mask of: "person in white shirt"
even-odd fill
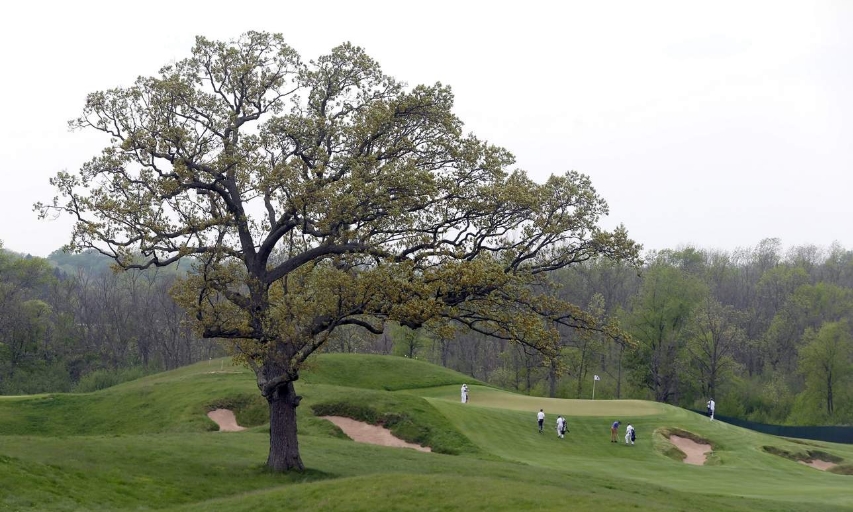
[[[463,403],[467,403],[468,399],[468,389],[467,384],[463,384],[461,390],[461,402]]]
[[[545,416],[543,409],[540,409],[540,410],[537,414],[538,430],[540,434],[543,432],[543,428],[544,424]]]
[[[714,417],[715,407],[715,402],[713,398],[712,397],[708,403],[710,417],[710,421],[713,421]]]
[[[566,430],[566,421],[562,416],[558,416],[556,423],[556,427],[559,439],[560,438],[564,438],[564,437]]]
[[[625,440],[626,445],[629,444],[634,445],[635,437],[635,432],[634,428],[630,423],[627,427],[626,431]]]

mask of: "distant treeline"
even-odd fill
[[[713,396],[720,414],[763,423],[807,425],[853,424],[853,252],[837,245],[827,248],[800,246],[784,251],[779,240],[768,239],[751,248],[728,252],[691,247],[651,252],[640,270],[597,260],[553,274],[553,293],[595,312],[602,320],[615,322],[632,335],[633,343],[615,342],[600,334],[561,329],[563,352],[553,361],[517,345],[469,332],[446,338],[425,330],[415,331],[392,325],[379,337],[352,327],[337,330],[326,351],[384,353],[429,360],[507,389],[543,396],[591,398],[594,382],[596,398],[643,398],[699,409]],[[216,342],[197,338],[169,294],[171,285],[189,266],[144,272],[112,273],[109,259],[92,253],[73,255],[56,252],[46,259],[26,257],[0,252],[0,391],[4,394],[72,390],[87,376],[132,369],[147,371],[172,368],[223,353]]]
[[[518,346],[472,334],[445,340],[425,332],[416,333],[395,327],[377,340],[354,331],[341,331],[333,345],[336,350],[390,353],[426,359],[503,387],[537,395],[590,398],[596,374],[596,398],[643,398],[699,409],[713,396],[720,413],[762,423],[809,425],[853,424],[853,252],[837,245],[827,248],[800,246],[784,251],[778,239],[768,239],[751,248],[727,252],[688,247],[648,253],[644,267],[639,270],[602,261],[588,263],[553,275],[554,293],[616,321],[634,336],[634,346],[563,329],[560,360],[551,361]]]
[[[189,327],[185,314],[173,301],[168,292],[176,278],[186,270],[174,268],[137,272],[114,273],[110,268],[110,260],[96,253],[70,255],[57,251],[45,259],[11,253],[0,248],[0,394],[16,394],[83,389],[90,390],[95,383],[114,383],[119,379],[177,367],[223,353],[215,342],[198,338]]]

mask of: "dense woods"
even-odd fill
[[[641,270],[608,262],[591,262],[554,275],[552,294],[582,304],[603,317],[615,318],[633,336],[635,344],[624,344],[563,327],[559,362],[518,345],[472,332],[448,338],[391,324],[378,336],[353,327],[339,330],[325,348],[330,351],[383,353],[422,359],[461,371],[492,384],[530,394],[591,398],[594,374],[602,377],[596,384],[596,398],[645,398],[701,409],[708,397],[715,397],[720,413],[757,421],[790,424],[853,424],[853,339],[849,322],[853,313],[853,252],[840,246],[784,248],[779,240],[767,239],[750,248],[727,252],[690,247],[649,253]],[[225,353],[214,341],[196,338],[168,292],[183,267],[113,274],[107,258],[93,254],[67,255],[57,250],[47,260],[4,252],[0,256],[0,391],[5,394],[92,389],[125,378],[202,360]]]
[[[616,320],[633,335],[634,344],[621,344],[563,328],[559,365],[537,353],[505,342],[471,334],[450,339],[394,328],[382,337],[365,339],[349,333],[337,337],[335,350],[380,352],[422,358],[469,374],[475,378],[525,393],[573,398],[591,398],[594,374],[602,379],[596,382],[596,398],[636,398],[656,400],[701,410],[711,396],[716,400],[719,413],[760,422],[804,425],[853,423],[853,344],[850,321],[853,316],[853,252],[837,245],[827,248],[804,246],[785,249],[779,239],[765,239],[755,246],[729,252],[691,247],[651,252],[639,272],[628,266],[598,261],[562,271],[553,277],[553,293]]]
[[[90,391],[147,373],[174,368],[225,353],[214,342],[198,338],[190,329],[183,310],[170,298],[169,289],[183,271],[179,268],[120,273],[112,272],[109,259],[94,253],[70,255],[57,251],[45,259],[0,251],[0,394],[18,394],[51,391]]]

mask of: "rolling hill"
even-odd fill
[[[0,397],[0,510],[44,511],[121,510],[241,511],[276,510],[491,510],[573,510],[588,511],[651,510],[743,510],[816,511],[853,510],[853,470],[853,446],[794,441],[751,432],[663,404],[639,401],[597,401],[548,399],[518,395],[486,386],[460,374],[416,360],[382,356],[329,354],[319,356],[296,385],[304,398],[299,410],[300,449],[308,471],[278,476],[263,469],[268,447],[265,404],[258,394],[251,372],[221,359],[147,377],[93,393]],[[402,438],[433,447],[433,454],[355,443],[320,415],[335,414],[386,425]],[[685,432],[713,443],[714,450],[705,466],[685,465],[665,436],[671,431]],[[222,407],[233,409],[247,432],[221,433],[205,412]],[[609,424],[616,419],[637,427],[637,446],[609,443]],[[794,460],[817,457],[831,458],[840,465],[831,472],[819,471]],[[558,413],[568,417],[570,433],[559,440],[552,429]],[[547,415],[545,433],[538,434],[534,414],[542,407]],[[459,403],[459,388],[464,381],[471,387],[471,403]]]

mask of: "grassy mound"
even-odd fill
[[[366,354],[322,354],[314,360],[303,374],[300,381],[309,384],[322,384],[352,388],[359,388],[392,391],[427,388],[456,384],[457,397],[462,383],[479,383],[474,379],[461,373],[421,361],[403,357]]]
[[[219,359],[149,376],[90,393],[54,394],[0,398],[0,430],[3,434],[52,436],[73,435],[167,433],[213,431],[218,428],[205,414],[218,407],[234,410],[239,425],[263,428],[268,422],[268,406],[259,393],[252,373],[248,369],[233,365],[229,360]],[[299,392],[304,394],[310,403],[317,385],[330,392],[336,389],[408,389],[472,381],[463,375],[425,362],[389,356],[321,354],[297,383]],[[310,411],[299,408],[300,431],[334,436],[335,431],[323,421],[313,421]]]
[[[12,400],[0,400],[0,431],[6,434],[50,436],[200,432],[216,429],[216,425],[205,416],[207,412],[215,408],[217,403],[240,402],[257,391],[250,373],[223,361],[201,363],[172,371],[146,377],[94,392],[77,394],[55,394],[16,398]],[[238,420],[252,422],[238,416]]]
[[[398,438],[423,446],[429,446],[434,452],[455,455],[465,453],[470,454],[479,453],[478,449],[464,436],[434,407],[425,399],[413,396],[366,390],[352,390],[344,394],[329,389],[323,396],[327,397],[324,402],[310,404],[311,409],[316,416],[342,416],[387,428]]]

